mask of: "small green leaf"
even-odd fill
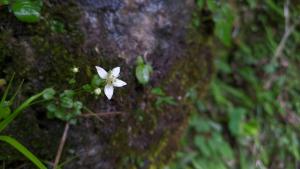
[[[55,117],[55,112],[59,110],[58,109],[57,106],[53,103],[51,103],[47,105],[46,109],[48,110],[47,114],[47,118],[52,119]]]
[[[60,95],[60,99],[61,105],[63,108],[72,108],[73,106],[73,98],[75,94],[76,93],[72,90],[66,90]]]
[[[57,106],[55,104],[51,103],[48,105],[46,106],[48,107],[46,107],[49,112],[53,112],[57,111]]]
[[[61,95],[60,93],[60,97],[70,97],[70,98],[74,97],[75,93],[73,90],[65,90]]]
[[[45,100],[49,100],[53,99],[56,92],[55,91],[53,88],[47,88],[49,89],[45,89],[44,92],[43,97]]]
[[[54,112],[54,116],[59,119],[67,121],[66,120],[66,116],[67,116],[63,110],[62,109],[58,109]]]
[[[142,57],[140,56],[138,56],[136,61],[137,65],[135,72],[136,76],[137,79],[139,83],[143,85],[147,84],[150,80],[150,77],[153,70],[151,65],[149,64],[145,64],[145,63]]]
[[[82,102],[78,101],[75,101],[74,104],[74,108],[77,110],[81,110],[83,106]],[[77,113],[76,112],[76,114],[77,114]]]
[[[244,124],[243,127],[243,134],[247,136],[256,136],[258,134],[259,130],[259,125],[257,121],[253,120],[249,122]]]
[[[211,155],[211,151],[209,147],[208,148],[206,140],[202,137],[198,135],[194,138],[194,142],[196,146],[200,151],[203,155],[207,157]]]
[[[151,92],[152,94],[160,96],[165,96],[166,95],[162,89],[158,87],[154,88],[151,90]]]
[[[86,85],[82,85],[84,86],[82,87],[85,92],[92,92],[93,90],[91,85],[89,84],[84,84]]]
[[[210,124],[207,122],[210,122],[206,119],[203,119],[199,117],[200,116],[196,114],[192,116],[189,123],[190,127],[194,128],[197,132],[201,133],[204,132],[209,132],[211,129]]]
[[[94,75],[91,82],[91,86],[95,88],[100,86],[103,81],[104,80],[100,79],[100,78],[98,75]]]
[[[141,64],[143,65],[138,65],[136,68],[136,78],[137,78],[139,83],[144,85],[148,83],[150,80],[150,76],[152,72],[152,68],[151,65],[147,64]]]
[[[214,31],[215,35],[219,38],[224,45],[229,46],[230,46],[231,42],[232,32],[234,20],[234,12],[228,4],[224,4],[226,5],[222,5],[216,12],[213,18],[216,25],[215,24],[215,29]]]
[[[240,133],[241,135],[242,127],[242,123],[244,119],[245,113],[246,115],[246,110],[242,108],[231,108],[233,109],[229,110],[229,127],[230,131],[233,135],[238,136]]]
[[[76,122],[73,119],[77,118],[75,117],[81,114],[81,110],[83,106],[82,102],[78,101],[74,101],[75,92],[72,90],[65,90],[64,92],[60,94],[59,101],[58,103],[52,102],[48,104],[46,108],[47,108],[48,112],[47,114],[48,118],[57,118],[63,121],[65,121],[69,122],[73,121]]]
[[[20,21],[30,23],[34,23],[39,21],[40,19],[40,13],[42,5],[42,1],[40,0],[16,0],[12,5],[12,10],[14,14]]]
[[[72,108],[73,106],[73,102],[72,98],[68,97],[63,97],[59,100],[61,101],[61,106],[65,108]]]

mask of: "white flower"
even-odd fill
[[[96,88],[94,91],[95,95],[100,95],[101,93],[101,89],[100,88]]]
[[[106,71],[102,68],[98,66],[96,66],[97,72],[101,79],[105,79],[106,80],[106,84],[104,90],[105,95],[106,95],[109,100],[112,98],[114,90],[114,87],[122,87],[126,85],[127,83],[119,79],[118,79],[120,72],[120,67],[116,67],[112,69],[112,70],[108,72]]]
[[[77,67],[73,67],[72,70],[73,73],[78,73],[79,72],[79,68]]]

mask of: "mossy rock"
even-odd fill
[[[43,13],[44,19],[35,24],[24,24],[19,22],[7,11],[0,14],[0,18],[4,25],[0,27],[0,77],[8,79],[14,71],[18,78],[25,80],[21,99],[42,90],[47,87],[53,87],[58,90],[68,89],[69,85],[67,80],[71,75],[70,69],[74,66],[81,68],[77,80],[77,87],[87,83],[95,72],[94,65],[100,65],[107,69],[117,66],[121,67],[121,79],[127,82],[127,86],[116,90],[112,100],[108,101],[104,96],[99,99],[87,96],[80,97],[84,104],[95,112],[122,112],[121,115],[105,117],[102,122],[94,118],[80,118],[77,125],[71,126],[62,161],[73,158],[71,162],[65,165],[65,169],[85,169],[89,168],[98,169],[125,168],[160,168],[167,163],[177,149],[180,137],[186,125],[191,107],[185,96],[188,88],[195,87],[200,96],[204,94],[212,73],[212,56],[210,46],[202,37],[202,32],[190,28],[190,24],[194,5],[194,1],[168,0],[145,1],[135,0],[124,1],[118,0],[86,0],[66,1],[53,0],[44,4]],[[41,158],[48,161],[53,161],[60,138],[63,131],[64,123],[57,120],[50,120],[46,118],[46,110],[41,106],[35,106],[21,115],[5,132],[17,138]],[[135,59],[140,55],[145,55],[147,62],[151,63],[154,69],[150,83],[145,86],[139,85],[134,75]],[[160,98],[150,92],[155,87],[161,87],[167,95],[175,99],[176,105],[165,104],[158,107],[155,102]],[[14,155],[18,153],[2,146],[0,156],[13,156],[18,158],[9,160],[10,167],[23,162],[24,157]]]

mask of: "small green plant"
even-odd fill
[[[76,117],[81,114],[81,111],[83,107],[82,102],[79,101],[75,99],[75,97],[76,93],[72,90],[65,90],[58,96],[56,96],[56,91],[52,88],[48,88],[50,89],[47,89],[43,96],[45,100],[49,101],[46,107],[48,111],[47,116],[52,119],[53,118],[57,118],[61,120],[70,122],[71,124],[75,124],[76,122]]]
[[[33,104],[33,102],[39,99],[44,93],[44,91],[30,97],[26,100],[19,106],[15,109],[13,111],[12,105],[17,94],[21,87],[22,83],[19,86],[13,97],[7,101],[7,97],[12,84],[13,78],[14,77],[12,77],[1,99],[0,104],[0,133],[18,116],[21,112]],[[40,169],[47,169],[41,161],[25,147],[20,143],[16,140],[10,136],[0,135],[0,141],[3,142],[7,143],[20,152]]]
[[[149,83],[151,75],[153,71],[153,69],[151,65],[150,64],[145,62],[145,60],[141,57],[143,56],[138,56],[136,61],[136,65],[137,65],[135,70],[135,74],[137,79],[140,84],[145,85],[148,83]]]
[[[30,23],[34,23],[39,21],[41,17],[41,10],[43,5],[43,1],[41,0],[0,0],[0,6],[5,5],[9,7],[13,13],[20,21]]]
[[[82,102],[78,100],[78,95],[80,95],[82,90],[80,88],[79,90],[73,89],[67,89],[60,92],[55,90],[54,88],[47,88],[44,93],[43,97],[45,101],[45,106],[47,110],[47,117],[51,119],[56,118],[71,124],[76,124],[77,120],[77,117],[81,114],[83,107],[83,106]],[[72,75],[68,80],[69,85],[74,87],[76,83],[76,75],[79,71],[79,67],[74,67],[71,69]],[[84,90],[87,85],[82,86],[83,91],[88,92],[87,90]]]
[[[76,124],[76,119],[81,113],[83,109],[90,110],[84,106],[82,102],[77,99],[79,95],[84,92],[95,95],[97,99],[102,92],[101,88],[105,87],[104,88],[104,92],[108,99],[111,99],[114,91],[114,87],[121,87],[127,84],[123,80],[118,79],[120,71],[120,67],[117,67],[108,72],[107,72],[102,68],[97,66],[96,68],[98,75],[93,75],[91,82],[82,86],[78,89],[67,89],[59,93],[55,89],[51,88],[46,89],[42,97],[46,100],[46,106],[48,118],[56,118],[67,122],[71,124]],[[79,68],[75,67],[71,69],[72,73],[72,77],[68,79],[69,85],[75,85],[76,81],[76,75],[79,71]]]
[[[213,79],[205,98],[197,98],[197,91],[193,92],[193,103],[196,111],[191,118],[191,122],[186,132],[186,136],[182,141],[183,148],[178,154],[178,160],[168,168],[176,169],[186,168],[193,169],[221,169],[225,168],[254,169],[278,168],[293,169],[298,167],[300,163],[299,128],[300,106],[299,102],[300,98],[299,53],[300,34],[299,29],[300,5],[295,1],[288,0],[280,1],[275,0],[259,1],[253,0],[239,1],[238,3],[226,1],[197,0],[199,11],[195,15],[197,30],[201,30],[209,20],[214,31],[213,39],[219,39],[223,44],[216,43],[213,47],[215,58],[216,75]]]
[[[47,114],[48,118],[56,118],[60,120],[65,121],[65,127],[54,162],[53,168],[56,169],[60,168],[59,162],[63,149],[64,145],[66,141],[70,124],[76,124],[78,116],[82,115],[82,110],[84,109],[94,115],[95,114],[91,110],[84,106],[82,102],[78,100],[79,97],[83,92],[94,95],[98,98],[102,92],[101,88],[104,88],[104,92],[109,101],[112,97],[114,92],[114,87],[123,87],[127,83],[119,79],[120,67],[116,67],[108,72],[101,67],[95,66],[98,74],[93,76],[90,83],[84,85],[79,87],[79,89],[72,89],[76,84],[76,74],[80,72],[78,67],[73,67],[71,70],[73,76],[67,79],[71,89],[64,90],[60,93],[55,90],[56,89],[50,88],[46,89],[44,93],[43,92],[43,97],[46,102],[46,108],[48,112]]]

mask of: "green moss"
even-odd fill
[[[60,5],[50,8],[46,6],[43,10],[44,19],[39,22],[39,23],[31,25],[22,25],[24,29],[16,39],[15,35],[16,29],[14,25],[13,25],[0,33],[0,62],[2,70],[5,74],[10,74],[15,71],[21,78],[31,78],[38,77],[46,79],[45,85],[57,87],[61,87],[66,84],[66,78],[70,76],[70,71],[67,69],[75,66],[82,66],[86,64],[86,60],[83,53],[80,49],[79,46],[83,44],[83,35],[75,23],[79,20],[80,14],[78,8],[75,4],[67,3],[64,5]],[[66,31],[62,33],[54,32],[51,28],[51,20],[58,20],[63,21],[64,27]],[[41,74],[47,74],[49,77],[40,77]],[[17,22],[15,21],[7,21],[10,22]]]
[[[83,36],[76,23],[80,16],[77,6],[68,4],[60,5],[51,9],[45,6],[43,13],[44,19],[38,23],[33,25],[27,24],[22,24],[13,19],[9,18],[9,13],[1,13],[0,16],[3,20],[3,23],[7,23],[0,32],[0,77],[10,76],[14,71],[19,79],[25,79],[25,83],[22,88],[22,94],[27,95],[37,92],[46,87],[52,86],[58,89],[61,89],[68,84],[67,78],[71,76],[71,71],[67,71],[74,66],[84,67],[86,63],[86,58],[79,48],[83,43]],[[60,137],[59,132],[56,134],[46,132],[40,128],[38,121],[33,113],[29,113],[29,115],[20,117],[17,121],[6,130],[7,134],[13,135],[40,157],[49,160],[53,158],[57,148],[54,142],[58,142]],[[66,31],[64,33],[52,32],[49,20],[57,20],[64,21]],[[5,147],[0,147],[1,151],[0,156],[9,156],[18,158],[22,158],[19,153]],[[18,32],[18,25],[20,25],[22,30]],[[42,81],[42,83],[35,81],[35,79]]]

